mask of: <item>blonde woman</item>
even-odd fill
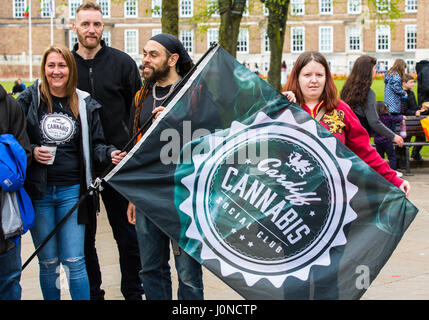
[[[385,103],[388,107],[389,111],[391,115],[399,115],[401,112],[401,99],[406,99],[407,95],[406,91],[402,87],[402,82],[404,78],[406,68],[406,64],[404,60],[400,59],[396,59],[393,66],[389,70],[386,75],[384,81],[385,82],[384,99]]]
[[[37,81],[19,96],[18,100],[27,117],[27,131],[31,143],[33,159],[27,173],[26,189],[33,201],[35,209],[35,224],[31,231],[35,248],[40,244],[74,205],[89,186],[93,178],[94,164],[112,162],[117,164],[125,155],[112,146],[106,146],[99,116],[100,105],[86,92],[77,89],[77,74],[75,62],[72,53],[65,46],[51,46],[44,52],[41,67],[41,81]],[[65,269],[72,299],[89,300],[89,285],[84,256],[84,245],[85,225],[90,214],[95,214],[94,200],[90,196],[49,241],[38,254],[40,273],[40,284],[44,298],[48,300],[59,299],[61,295],[58,278],[60,262]],[[50,152],[46,145],[52,145],[56,150],[55,157]]]

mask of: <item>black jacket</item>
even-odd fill
[[[5,89],[0,84],[0,135],[5,134],[12,134],[19,143],[25,150],[27,157],[27,166],[31,160],[31,151],[29,139],[26,130],[26,119],[24,113],[14,98],[8,95]],[[7,250],[9,242],[4,240],[4,236],[2,228],[0,224],[0,255],[4,253]],[[0,195],[0,209],[2,205]],[[1,213],[0,215],[0,222],[1,224]]]
[[[27,156],[27,166],[31,161],[31,151],[29,139],[26,130],[26,119],[24,113],[14,98],[8,95],[4,88],[0,84],[0,134],[12,134],[23,148],[26,152]]]
[[[118,149],[122,149],[129,140],[131,136],[129,125],[130,109],[135,93],[141,88],[141,81],[136,62],[127,54],[123,52],[105,45],[102,40],[102,47],[92,60],[85,60],[76,52],[78,49],[78,44],[75,45],[73,52],[77,66],[78,74],[78,88],[82,90],[90,93],[93,98],[100,102],[103,107],[100,114],[107,144],[115,145]]]
[[[105,145],[104,134],[99,115],[101,105],[96,101],[87,93],[77,89],[79,104],[79,115],[81,126],[81,141],[80,146],[81,150],[80,191],[80,195],[83,195],[95,178],[94,169],[94,164],[98,164],[106,167],[111,161],[110,153],[117,149],[113,146],[109,146]],[[27,131],[30,141],[32,150],[36,147],[41,145],[42,141],[39,122],[39,114],[40,100],[39,83],[37,80],[34,84],[28,87],[17,99],[23,109],[27,119]],[[25,188],[32,200],[44,199],[45,191],[47,184],[47,166],[33,160],[27,171],[27,178],[25,184]],[[93,214],[98,206],[97,199],[90,198],[79,207],[78,223],[88,223],[88,214]]]
[[[419,61],[416,65],[417,78],[418,84],[418,105],[421,106],[423,102],[428,102],[429,100],[429,61],[427,60],[421,60],[423,61]]]
[[[420,110],[420,108],[417,104],[417,102],[413,91],[411,90],[406,90],[407,94],[407,99],[401,99],[401,114],[408,116],[414,116],[416,115],[416,111]]]

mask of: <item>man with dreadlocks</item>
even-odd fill
[[[155,119],[164,109],[163,102],[176,92],[174,90],[181,80],[192,67],[193,63],[182,43],[175,37],[169,34],[158,34],[150,39],[143,48],[143,69],[144,85],[135,96],[133,109],[134,113],[133,119],[134,134],[154,115]],[[140,274],[147,299],[166,300],[172,300],[172,294],[170,268],[168,263],[170,254],[170,239],[151,221],[140,210],[130,203],[128,210],[128,218],[130,223],[135,224],[139,243],[142,268]],[[175,265],[177,270],[179,282],[178,299],[203,299],[202,266],[173,242],[173,246],[175,253]]]

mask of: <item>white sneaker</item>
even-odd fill
[[[397,177],[402,177],[403,175],[404,174],[399,171],[396,171],[395,169]]]

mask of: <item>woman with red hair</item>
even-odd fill
[[[336,87],[331,74],[329,66],[324,56],[318,52],[310,51],[300,55],[296,61],[286,84],[284,93],[290,101],[298,103],[307,113],[314,118],[352,151],[376,171],[386,179],[399,188],[408,196],[410,185],[408,182],[397,177],[396,172],[390,168],[387,162],[381,158],[374,148],[369,144],[369,136],[350,107],[343,101],[339,99]]]

